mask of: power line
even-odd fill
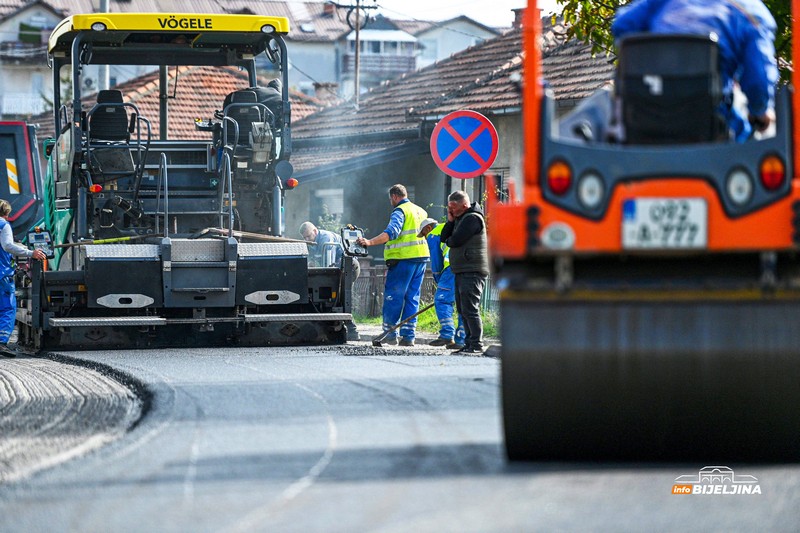
[[[325,84],[316,80],[310,75],[299,68],[289,59],[289,65],[294,69],[314,83],[318,86],[322,88],[338,99],[340,99],[339,94],[332,90]]]
[[[447,31],[482,40],[485,40],[485,37],[446,26],[442,23],[447,21],[440,21],[440,22],[418,19],[409,15],[380,5],[381,9],[400,16],[407,17],[411,20],[422,23],[429,23],[432,27],[436,27]]]

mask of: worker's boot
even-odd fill
[[[360,335],[357,328],[355,322],[351,321],[346,324],[347,334],[347,341],[360,341]]]
[[[12,358],[16,358],[17,354],[16,350],[8,346],[7,343],[0,343],[0,353],[3,357]]]

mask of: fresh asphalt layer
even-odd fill
[[[90,363],[67,356],[48,354],[36,356],[22,352],[16,359],[0,358],[0,473],[0,483],[20,479],[40,470],[87,453],[120,437],[137,422],[145,412],[149,401],[149,392],[145,385],[129,375],[97,362]],[[380,326],[360,325],[361,343],[350,343],[348,349],[354,353],[370,355],[382,349],[370,346],[372,339],[383,333]],[[396,352],[408,351],[409,355],[429,351],[451,353],[445,348],[432,348],[426,345],[438,335],[420,332],[417,338],[417,345],[411,348],[393,347]]]

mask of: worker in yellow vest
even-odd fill
[[[378,235],[370,239],[361,238],[356,242],[363,246],[370,246],[384,244],[384,258],[388,269],[385,282],[383,309],[383,330],[387,331],[392,327],[416,313],[419,308],[420,294],[426,266],[429,259],[429,250],[425,239],[417,236],[419,225],[428,216],[426,211],[408,200],[406,188],[401,184],[395,184],[389,190],[389,198],[393,208],[387,228]],[[414,346],[416,317],[400,327],[400,338],[400,346]],[[397,344],[397,333],[393,332],[382,341],[386,344]]]

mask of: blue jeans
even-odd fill
[[[15,285],[12,277],[4,277],[0,279],[0,343],[4,344],[7,343],[15,327],[16,307]]]
[[[425,271],[426,263],[406,260],[401,260],[387,272],[384,291],[383,314],[383,331],[387,331],[401,321],[415,314],[419,310],[420,293]],[[411,341],[415,338],[416,317],[399,328],[400,336]],[[387,340],[395,339],[397,335],[394,332],[386,337]]]
[[[463,319],[459,316],[459,323],[456,329],[453,316],[456,302],[455,289],[455,276],[448,266],[442,273],[437,281],[437,287],[435,295],[435,308],[438,320],[440,324],[439,338],[453,340],[458,344],[464,344],[465,336],[464,323]]]

